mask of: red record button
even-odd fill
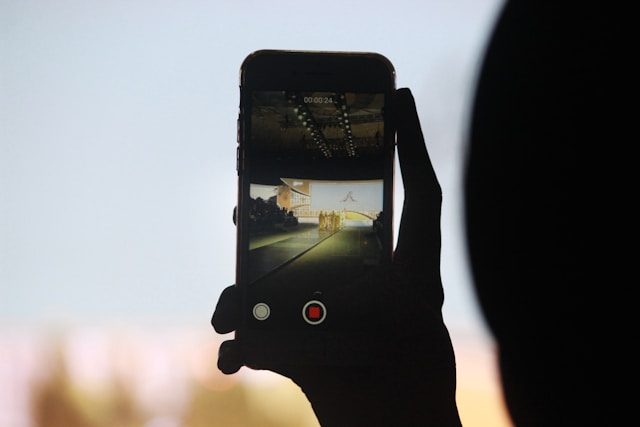
[[[326,316],[326,308],[322,302],[315,300],[313,300],[306,303],[303,308],[302,312],[303,318],[306,322],[312,325],[316,325],[321,323],[325,320]]]

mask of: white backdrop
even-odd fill
[[[492,348],[475,302],[466,261],[461,211],[461,183],[465,134],[476,72],[501,0],[357,1],[329,0],[312,4],[298,1],[226,1],[116,0],[107,2],[68,0],[0,0],[0,329],[68,327],[145,324],[180,325],[213,334],[208,322],[220,291],[233,282],[235,232],[231,217],[236,193],[235,155],[239,65],[248,53],[263,48],[288,49],[374,51],[387,56],[396,67],[398,87],[410,87],[415,96],[425,137],[444,194],[442,273],[446,295],[444,311],[458,354],[465,353],[466,337],[481,337],[484,350]],[[473,380],[476,370],[465,371],[465,357],[459,357],[459,381]],[[396,207],[398,220],[403,196],[398,185]]]

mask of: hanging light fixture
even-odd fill
[[[300,97],[295,94],[290,94],[289,101],[293,101],[294,108],[293,109],[298,119],[306,130],[311,136],[313,141],[324,156],[328,158],[332,157],[332,153],[328,146],[326,139],[321,129],[313,115],[306,104],[299,102],[305,97]]]

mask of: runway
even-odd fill
[[[273,284],[286,287],[319,287],[324,288],[333,281],[347,280],[359,274],[368,266],[377,264],[380,254],[380,245],[376,235],[370,226],[346,226],[335,232],[321,231],[315,226],[302,225],[301,230],[261,237],[260,244],[249,252],[250,281],[256,281],[256,285],[269,287]]]

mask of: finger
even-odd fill
[[[240,297],[236,286],[233,285],[226,288],[221,294],[212,317],[211,323],[217,333],[224,334],[234,331],[238,326],[240,318]]]
[[[440,228],[442,193],[426,147],[417,112],[414,99],[409,89],[398,89],[397,94],[397,119],[396,117],[398,155],[405,193],[403,209],[394,258],[394,262],[403,270],[403,274],[412,276],[405,282],[411,285],[420,287],[426,293],[434,307],[441,306],[443,297],[440,270],[441,233]]]
[[[229,340],[222,343],[219,349],[217,366],[219,370],[225,374],[235,374],[243,365],[240,354],[241,354],[237,341]]]
[[[441,189],[431,162],[426,146],[413,96],[408,88],[398,89],[396,96],[396,104],[397,108],[396,123],[398,153],[405,193],[425,195],[430,198],[441,198]]]
[[[409,89],[399,89],[396,94],[397,112],[396,120],[398,156],[405,190],[403,211],[401,220],[395,257],[404,262],[439,262],[440,250],[440,212],[442,200],[442,193],[426,147],[417,112],[414,99]]]

